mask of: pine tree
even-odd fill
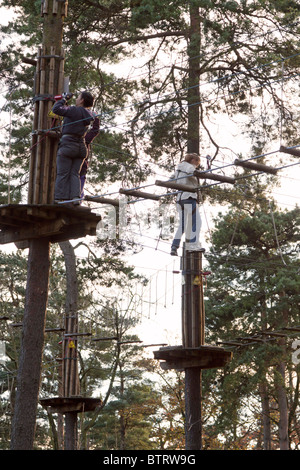
[[[238,209],[233,208],[226,214],[218,216],[215,230],[212,236],[213,250],[207,257],[213,274],[207,294],[207,325],[212,340],[219,341],[239,341],[243,346],[235,349],[233,362],[222,378],[222,386],[218,391],[222,400],[222,407],[217,421],[226,429],[232,429],[232,439],[235,443],[242,428],[242,414],[245,408],[245,400],[251,397],[262,402],[262,417],[265,449],[272,448],[271,438],[276,441],[275,435],[278,435],[280,449],[288,448],[288,404],[292,406],[288,393],[287,374],[295,375],[296,370],[291,362],[290,341],[284,337],[268,336],[267,333],[285,332],[285,328],[299,322],[300,285],[297,275],[299,268],[299,260],[296,248],[299,241],[300,212],[298,207],[290,211],[281,211],[263,197],[257,197],[251,203],[247,200],[246,204]],[[277,431],[271,425],[271,409],[274,404],[277,411]]]

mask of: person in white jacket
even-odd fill
[[[171,247],[171,255],[176,257],[183,233],[185,232],[186,250],[200,250],[201,248],[199,242],[200,231],[202,222],[199,211],[199,206],[197,200],[197,192],[181,191],[177,196],[176,205],[179,216],[179,223]],[[198,180],[194,173],[195,169],[199,166],[200,158],[196,153],[187,153],[185,157],[184,161],[180,162],[176,169],[174,177],[175,182],[195,188],[199,186]]]

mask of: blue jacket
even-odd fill
[[[62,135],[71,134],[83,137],[86,133],[88,129],[89,125],[94,119],[92,112],[88,109],[84,107],[80,106],[67,106],[65,99],[61,99],[55,103],[52,109],[53,113],[64,117],[62,131]]]

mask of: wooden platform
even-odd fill
[[[53,398],[40,399],[40,403],[44,408],[48,408],[51,413],[60,413],[62,414],[70,412],[86,412],[93,411],[99,406],[101,406],[102,402],[100,399],[84,397],[80,396],[74,396],[72,397],[51,397]]]
[[[58,242],[83,237],[87,235],[95,235],[97,225],[101,219],[101,216],[95,214],[88,209],[81,206],[67,207],[62,204],[42,205],[24,204],[9,204],[0,206],[0,244],[14,243],[25,242],[33,238],[47,237],[52,242]],[[19,246],[23,248],[26,246]]]
[[[164,347],[154,352],[154,359],[163,360],[160,364],[161,368],[165,370],[175,369],[178,370],[182,370],[195,367],[203,369],[219,368],[223,367],[232,360],[232,352],[222,349],[224,348],[212,346],[204,345],[196,348],[183,348],[183,346],[174,346]]]

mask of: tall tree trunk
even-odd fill
[[[271,442],[271,427],[270,416],[269,399],[267,391],[267,387],[265,383],[261,382],[259,386],[259,391],[261,399],[262,411],[263,434],[263,450],[270,450],[272,449]]]
[[[198,6],[190,5],[190,22],[189,41],[187,50],[189,63],[188,111],[187,148],[188,153],[195,153],[199,154],[200,148],[200,131],[199,127],[200,121],[200,114],[199,110],[200,102],[199,77],[200,67],[200,11]],[[185,368],[185,414],[186,418],[185,425],[185,446],[186,450],[200,450],[202,447],[202,415],[201,411],[202,405],[202,372],[200,368]],[[191,315],[190,309],[185,315]],[[201,300],[197,298],[197,306]]]
[[[280,450],[289,450],[289,417],[288,402],[286,388],[286,365],[285,361],[286,355],[286,342],[285,338],[279,338],[279,344],[282,350],[282,359],[277,366],[275,377],[275,383],[277,394],[279,413],[279,425],[278,430]],[[287,309],[283,307],[282,314],[282,322],[281,326],[286,327],[288,324],[289,317]],[[285,291],[280,292],[280,297],[284,300],[286,296]]]
[[[276,386],[278,403],[279,413],[279,424],[278,428],[279,442],[280,450],[289,450],[288,424],[288,403],[286,390],[285,383],[285,373],[286,365],[282,360],[277,367],[276,382]],[[281,341],[284,343],[284,340]]]
[[[76,267],[76,259],[74,249],[70,241],[60,242],[60,247],[64,255],[66,271],[67,290],[66,297],[65,317],[66,333],[78,333],[78,315],[77,311],[78,305],[78,287]],[[63,370],[63,374],[64,396],[78,396],[80,392],[78,373],[78,358],[76,348],[71,350],[68,343],[70,338],[66,338],[64,342],[64,354],[65,362]],[[65,414],[65,439],[64,446],[65,450],[77,450],[78,447],[77,412],[70,412]],[[73,341],[77,347],[77,340],[73,338]],[[66,359],[66,354],[69,356]]]
[[[263,434],[263,450],[272,450],[271,427],[269,397],[268,393],[267,384],[266,373],[262,373],[262,380],[259,385],[259,391],[261,399],[262,412]],[[267,327],[266,302],[266,296],[265,292],[260,298],[261,312],[261,328],[263,332]],[[260,281],[260,285],[263,286],[266,284],[265,274],[261,274]],[[267,369],[268,364],[263,364],[263,368]]]
[[[43,238],[31,240],[29,249],[27,283],[22,335],[22,340],[17,380],[17,388],[14,414],[12,423],[11,450],[32,450],[34,441],[39,390],[40,386],[41,373],[43,352],[46,311],[48,296],[49,269],[50,263],[50,242],[46,239]]]
[[[120,415],[120,450],[125,450],[126,446],[126,426],[124,412],[124,408],[123,408],[119,411]],[[121,375],[120,374],[121,382],[121,399],[123,399],[124,391],[124,380],[121,369],[120,371]]]
[[[200,100],[199,80],[200,62],[200,15],[198,6],[190,6],[190,27],[189,42],[187,50],[189,63],[189,76],[188,99],[188,110],[187,151],[190,153],[195,153],[199,154],[200,144],[200,132],[199,128],[200,116],[199,112]]]

